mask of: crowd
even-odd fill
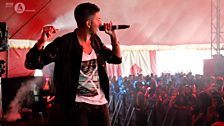
[[[222,123],[224,118],[223,113],[223,97],[224,99],[223,83],[224,81],[222,76],[212,76],[194,75],[191,73],[177,73],[174,75],[167,73],[163,73],[161,76],[151,75],[144,76],[140,74],[136,76],[130,75],[127,77],[110,77],[111,91],[110,97],[109,108],[111,115],[111,120],[112,124],[117,126],[121,125],[138,126],[213,126],[216,122]]]

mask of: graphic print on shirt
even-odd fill
[[[98,95],[97,89],[99,88],[99,79],[97,65],[97,60],[95,59],[89,59],[91,60],[83,61],[82,61],[81,65],[79,81],[78,89],[77,91],[77,95],[83,96],[90,97]]]

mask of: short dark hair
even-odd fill
[[[95,13],[100,11],[100,8],[96,5],[88,2],[86,3],[82,3],[77,6],[74,11],[74,16],[78,26],[85,26],[86,21],[90,19]]]

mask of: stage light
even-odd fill
[[[8,49],[8,31],[7,27],[6,22],[0,22],[0,52],[3,51],[7,51]]]

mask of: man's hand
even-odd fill
[[[37,47],[40,49],[44,46],[45,42],[54,34],[59,30],[57,29],[53,26],[46,25],[48,26],[44,26],[43,29],[41,36],[37,43]]]
[[[55,33],[59,30],[57,29],[53,26],[44,26],[43,29],[43,33],[47,36],[45,37],[49,38]]]
[[[111,36],[114,37],[115,36],[116,37],[115,31],[113,30],[112,29],[112,22],[108,22],[110,23],[104,23],[105,30],[105,34],[106,33]]]

